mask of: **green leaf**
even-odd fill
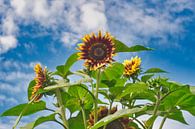
[[[136,52],[143,51],[147,51],[154,50],[152,48],[148,48],[141,45],[136,45],[134,46],[133,46],[129,48],[129,52]]]
[[[141,81],[146,82],[155,75],[153,74],[147,74],[149,75],[145,75],[141,77]]]
[[[147,109],[147,107],[143,107],[141,108],[137,108],[127,109],[123,109],[116,112],[115,113],[105,117],[97,122],[91,129],[97,129],[115,120],[122,117],[127,116],[128,116],[135,113],[140,112]]]
[[[87,109],[91,109],[93,105],[93,99],[91,95],[88,91],[89,90],[87,90],[82,87],[84,87],[88,88],[84,85],[80,86],[71,86],[68,91],[68,92],[70,95],[70,96],[74,97],[72,103],[70,104],[77,106],[75,107],[79,107],[78,111],[80,108],[81,104],[84,104],[84,108]]]
[[[124,88],[125,87],[111,87],[110,89],[109,87],[110,94],[111,92],[112,99],[114,99],[121,94]]]
[[[45,122],[52,121],[56,121],[55,116],[56,114],[55,113],[47,116],[45,116],[39,117],[37,120],[28,124],[23,127],[19,128],[22,129],[33,129],[37,126]]]
[[[29,104],[28,108],[23,114],[23,116],[25,116],[35,113],[39,111],[45,110],[46,108],[46,103],[44,101],[40,101],[40,102]],[[28,104],[26,102],[25,104],[21,104],[11,108],[2,113],[1,116],[19,116],[21,112]]]
[[[159,68],[151,68],[149,69],[145,72],[143,73],[167,73],[167,72]]]
[[[169,113],[168,118],[178,121],[184,124],[188,125],[188,123],[186,122],[184,117],[183,116],[182,112],[180,110],[176,109],[175,109],[170,112],[172,113]]]
[[[134,52],[145,51],[149,51],[153,49],[149,48],[139,45],[137,45],[130,47],[126,46],[125,44],[120,41],[116,39],[114,39],[114,41],[116,49],[115,51],[116,53],[121,52]]]
[[[82,114],[80,113],[75,117],[73,117],[68,120],[69,126],[70,129],[84,129],[83,119],[82,118]]]
[[[137,82],[139,83],[130,83],[126,84],[126,86],[122,93],[121,93],[120,97],[122,97],[132,93],[141,93],[148,90],[148,85],[146,83],[142,82]]]
[[[179,99],[179,101],[177,103],[180,107],[181,110],[185,110],[189,112],[190,113],[195,116],[195,95],[191,94],[187,94],[185,95]]]
[[[28,90],[28,100],[30,100],[30,98],[32,95],[33,88],[36,84],[35,80],[33,80],[29,83]]]
[[[110,80],[116,79],[116,80],[122,76],[123,74],[124,69],[124,65],[120,63],[113,63],[113,64],[106,68],[101,74],[102,81],[103,80],[109,80],[112,81]]]
[[[57,71],[56,74],[62,76],[64,79],[70,71],[69,71],[71,66],[78,60],[78,56],[77,53],[75,53],[73,54],[69,57],[64,65],[61,65],[56,67]]]
[[[195,86],[190,86],[190,90],[194,95],[195,93]]]

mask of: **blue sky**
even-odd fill
[[[138,54],[142,59],[142,66],[144,70],[151,67],[159,67],[169,72],[168,76],[173,80],[192,85],[195,85],[195,58],[194,54],[195,44],[195,1],[191,0],[151,0],[147,1],[141,0],[126,0],[120,1],[114,0],[98,1],[76,0],[71,1],[65,0],[48,1],[46,0],[9,0],[0,0],[0,87],[0,113],[11,106],[26,102],[27,88],[28,82],[34,77],[33,68],[34,64],[40,63],[46,66],[53,71],[57,65],[63,64],[69,55],[75,51],[76,44],[80,42],[80,38],[85,34],[98,31],[99,30],[108,31],[117,38],[130,46],[137,44],[144,45],[155,49],[155,51],[149,52],[120,54],[115,58],[122,62],[125,59],[131,58],[131,56]],[[165,128],[180,129],[190,129],[194,128],[192,122],[195,118],[186,113],[184,114],[192,126],[184,126],[176,122],[169,121],[165,124]],[[13,122],[14,118],[0,118],[0,129],[8,129]],[[48,128],[54,125],[46,124],[42,127],[36,129]],[[74,69],[81,65],[74,65]],[[25,118],[23,124],[29,120]]]

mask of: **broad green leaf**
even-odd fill
[[[37,120],[28,124],[23,127],[19,128],[22,129],[33,129],[37,126],[45,122],[51,121],[55,121],[56,120],[55,117],[56,114],[55,113],[47,116],[45,116],[39,117]]]
[[[132,93],[141,93],[148,90],[148,85],[147,84],[142,82],[137,82],[139,83],[130,83],[126,84],[125,88],[121,94],[120,97],[122,97]]]
[[[29,101],[32,94],[33,88],[36,84],[35,80],[33,80],[29,83],[28,90],[28,99]]]
[[[195,95],[189,94],[187,94],[185,95],[179,99],[180,100],[176,103],[180,106],[181,110],[185,110],[189,112],[190,113],[195,116]]]
[[[46,108],[46,103],[44,101],[40,101],[40,102],[29,104],[28,108],[23,114],[23,116],[25,116],[35,113],[39,111],[45,110]],[[1,116],[19,116],[21,112],[28,104],[26,102],[25,104],[21,104],[11,108],[2,113]]]
[[[181,110],[183,110],[187,111],[194,116],[195,116],[195,106],[190,107],[188,106],[180,106]]]
[[[123,109],[116,112],[115,113],[105,117],[98,121],[91,129],[97,129],[115,120],[122,117],[127,116],[128,116],[135,113],[140,112],[147,109],[147,107],[143,107],[141,108],[137,108],[127,109]]]
[[[87,90],[82,87],[87,87],[84,85],[80,86],[71,86],[68,91],[68,93],[74,98],[72,98],[73,100],[71,104],[74,105],[74,103],[77,108],[78,106],[80,110],[81,103],[84,104],[84,108],[87,109],[91,109],[93,105],[93,99],[91,95],[88,91],[89,90]]]
[[[82,115],[80,112],[76,117],[73,117],[68,120],[69,126],[70,129],[84,129],[84,127]],[[87,114],[86,113],[86,115],[87,115]]]
[[[113,63],[113,64],[106,68],[101,74],[101,75],[102,80],[110,80],[111,82],[112,79],[116,79],[120,78],[123,74],[124,69],[124,65],[120,63]]]
[[[156,101],[155,95],[154,92],[153,92],[149,90],[145,90],[145,91],[138,93],[135,94],[135,92],[133,98],[135,99],[148,100],[154,102]]]
[[[183,116],[182,112],[180,110],[176,109],[175,109],[170,112],[172,113],[169,113],[168,118],[178,121],[184,124],[188,124],[187,125],[189,124],[186,122],[184,117]]]
[[[185,95],[190,93],[189,90],[189,88],[185,86],[179,86],[179,88],[177,87],[176,86],[174,91],[172,88],[172,90],[169,94],[169,95],[165,97],[163,101],[162,100],[161,104],[164,105],[165,110],[168,110],[169,109],[180,105],[181,100],[181,98],[182,100]],[[175,86],[177,85],[172,85]]]
[[[145,72],[143,73],[167,73],[167,72],[159,68],[151,68],[149,69]]]
[[[149,51],[153,49],[149,48],[139,45],[137,45],[129,47],[125,45],[125,44],[120,41],[116,39],[114,39],[114,41],[116,49],[115,51],[116,53],[121,52],[134,52],[145,51]]]
[[[70,71],[69,71],[71,66],[78,60],[78,56],[77,53],[75,53],[73,54],[69,57],[64,65],[61,65],[56,67],[57,70],[57,74],[63,77],[64,79]]]
[[[146,82],[154,76],[154,74],[147,74],[149,75],[145,75],[141,77],[141,81]]]
[[[111,92],[110,97],[111,95],[113,100],[114,99],[121,94],[124,88],[125,87],[111,87],[110,89],[109,87],[110,94]]]

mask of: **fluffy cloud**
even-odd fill
[[[144,0],[130,2],[128,1],[124,1],[120,2],[115,0],[116,1],[106,1],[106,5],[110,5],[110,9],[108,6],[106,13],[109,20],[108,23],[110,30],[118,37],[126,42],[132,41],[142,43],[151,41],[151,39],[156,39],[164,43],[168,42],[169,37],[176,38],[185,30],[184,25],[185,23],[191,19],[194,15],[195,10],[194,8],[195,2],[193,1],[181,0],[182,1],[172,0],[163,0],[165,1],[154,0],[149,2],[145,2]],[[182,15],[186,12],[189,12],[189,15]]]
[[[12,0],[9,2],[0,2],[1,9],[0,14],[4,16],[1,18],[2,23],[0,26],[3,36],[12,36],[17,41],[16,37],[20,35],[18,33],[20,25],[32,25],[37,24],[38,26],[34,26],[36,30],[40,30],[41,32],[51,30],[54,40],[60,41],[64,43],[71,46],[79,41],[75,39],[79,39],[84,34],[93,31],[98,32],[96,31],[100,29],[105,31],[109,30],[112,34],[117,35],[117,37],[126,42],[132,41],[142,43],[149,42],[154,39],[162,43],[166,43],[171,36],[175,39],[181,36],[181,33],[185,31],[184,25],[187,21],[191,20],[194,16],[195,8],[194,10],[195,3],[194,1],[182,0],[179,1],[175,0],[166,0],[162,1],[158,0],[152,0],[149,2],[145,2],[144,0],[136,1],[116,1],[118,0],[110,1],[99,1],[75,0],[71,1],[61,0],[50,1],[46,0]],[[5,42],[1,44],[1,53],[5,53],[10,49],[16,47],[17,42],[11,43],[13,44],[8,43],[8,46]]]
[[[0,36],[0,54],[7,52],[8,50],[16,47],[17,45],[17,41],[16,37],[15,37],[11,35],[7,35],[5,36]]]

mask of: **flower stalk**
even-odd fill
[[[83,119],[83,121],[85,129],[87,129],[87,127],[86,114],[83,106],[82,104],[81,108]]]
[[[60,113],[61,118],[63,122],[63,125],[67,128],[65,129],[69,129],[68,123],[66,118],[65,109],[62,99],[61,93],[60,89],[56,89],[56,93],[57,101],[59,105]]]
[[[95,110],[94,115],[94,122],[95,124],[98,120],[98,110],[97,112],[98,108],[98,93],[99,89],[100,79],[101,69],[98,69],[97,73],[96,82],[97,80],[96,85],[95,97],[96,99],[95,104],[94,109],[95,107],[94,112]]]

